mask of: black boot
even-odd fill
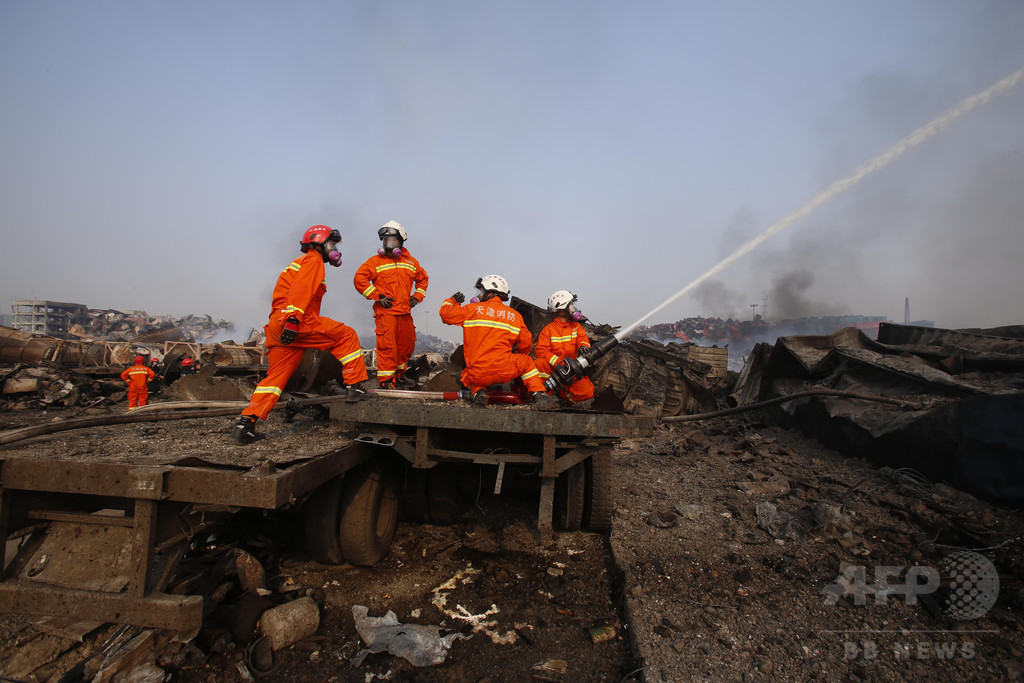
[[[561,405],[557,397],[541,392],[533,392],[532,397],[532,409],[542,411],[550,411],[559,410]]]
[[[252,415],[242,415],[236,423],[231,435],[232,440],[242,445],[248,445],[255,441],[259,437],[255,429],[257,421],[257,417]]]
[[[365,380],[355,385],[345,385],[345,390],[346,402],[354,403],[371,398],[376,398],[376,394],[369,391],[370,387],[368,385],[371,380]]]

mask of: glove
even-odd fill
[[[577,353],[579,358],[587,359],[591,352],[591,347],[583,346],[578,349]]]
[[[377,303],[386,309],[390,309],[394,305],[395,301],[393,298],[389,297],[384,294],[380,294]]]
[[[286,319],[284,328],[281,333],[279,339],[283,345],[290,345],[295,339],[299,330],[298,326],[299,322],[297,318],[293,316]]]
[[[457,292],[450,297],[458,304],[463,304],[465,300],[465,295],[461,292]]]
[[[413,297],[412,296],[410,299],[410,308],[413,308],[421,302]]]

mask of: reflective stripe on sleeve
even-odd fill
[[[376,289],[375,285],[371,283],[368,288],[363,291],[362,295],[367,298],[370,298],[370,296]]]
[[[520,328],[509,324],[488,320],[470,320],[463,323],[463,328],[482,327],[488,327],[508,331],[516,335],[520,333]]]
[[[526,380],[539,375],[539,370],[533,369],[521,375],[522,379]]]

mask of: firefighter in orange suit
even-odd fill
[[[544,393],[544,387],[533,358],[529,356],[533,339],[520,314],[505,304],[509,296],[508,282],[499,275],[487,275],[477,280],[478,295],[468,305],[462,305],[465,299],[462,293],[458,292],[444,301],[439,310],[441,319],[445,324],[462,326],[463,330],[463,345],[466,367],[461,376],[461,382],[471,391],[473,403],[485,406],[489,398],[486,387],[506,383],[519,376],[531,393],[535,407],[542,409],[557,407],[557,399]]]
[[[129,412],[137,407],[145,406],[148,402],[148,383],[155,378],[155,373],[145,363],[145,357],[138,355],[133,360],[134,364],[122,372],[120,376],[128,385]]]
[[[535,346],[536,363],[543,381],[550,377],[552,367],[557,365],[567,358],[586,357],[589,353],[591,344],[587,334],[580,322],[584,317],[575,307],[577,296],[566,290],[560,290],[549,296],[547,310],[554,315],[554,320],[543,328]],[[594,398],[595,388],[589,377],[582,377],[567,387],[563,387],[560,392],[561,399],[572,406]]]
[[[255,427],[258,418],[265,420],[277,402],[287,382],[302,361],[306,348],[328,350],[341,364],[346,393],[349,400],[357,400],[366,394],[364,383],[368,377],[358,337],[353,328],[320,315],[321,301],[326,291],[325,262],[337,267],[341,265],[340,232],[323,225],[314,225],[305,231],[299,246],[303,255],[291,262],[278,277],[272,296],[272,308],[268,323],[264,328],[269,364],[267,377],[258,384],[232,433],[232,439],[242,444],[248,444],[257,439]]]
[[[416,336],[411,309],[423,301],[428,285],[428,276],[415,257],[410,255],[404,244],[407,239],[407,232],[401,224],[390,219],[377,232],[383,244],[376,255],[371,257],[358,268],[354,276],[354,288],[362,295],[372,301],[376,328],[377,378],[381,388],[394,388],[405,373],[416,343]]]

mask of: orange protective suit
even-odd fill
[[[128,388],[129,410],[139,407],[147,405],[148,401],[148,383],[156,377],[155,373],[147,365],[136,364],[124,370],[120,376],[122,380],[128,382]]]
[[[370,258],[357,269],[353,280],[355,288],[361,295],[375,302],[373,308],[376,326],[377,376],[381,385],[392,384],[404,374],[416,343],[416,335],[411,314],[410,298],[422,303],[425,296],[429,281],[428,275],[415,258],[404,248],[401,257],[393,257],[376,255]],[[395,301],[391,308],[384,308],[377,301],[381,293]]]
[[[566,318],[555,317],[553,321],[543,328],[538,338],[535,348],[536,364],[543,380],[550,377],[552,367],[560,363],[566,358],[577,358],[580,347],[591,347],[590,341],[588,336],[580,323]],[[560,397],[568,403],[578,403],[594,397],[595,388],[590,378],[582,377],[574,383],[561,389]]]
[[[268,350],[269,370],[266,378],[258,384],[243,415],[253,415],[265,420],[277,402],[287,382],[301,362],[307,348],[328,350],[342,365],[344,384],[355,384],[368,378],[358,337],[351,327],[320,315],[321,301],[327,290],[325,282],[325,269],[322,257],[314,248],[290,263],[279,276],[273,292],[272,307],[268,323],[264,328]],[[280,338],[286,319],[293,316],[299,320],[299,330],[294,341],[288,345],[281,344]]]
[[[491,385],[507,383],[516,377],[521,378],[529,391],[534,392],[545,391],[533,358],[528,355],[532,344],[532,336],[519,313],[506,305],[496,296],[485,302],[460,305],[451,298],[445,299],[440,308],[440,317],[445,324],[462,326],[463,330],[463,345],[466,367],[461,376],[462,383],[474,393]]]

